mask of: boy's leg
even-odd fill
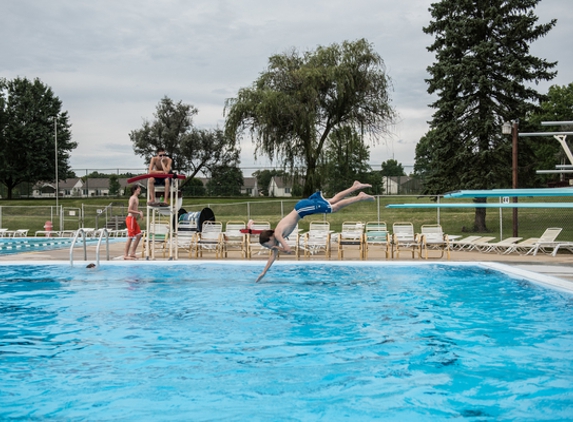
[[[134,243],[133,241],[132,253],[129,255],[132,257],[136,257],[136,256],[138,245],[141,239],[141,234],[138,234],[135,238]]]
[[[128,240],[127,238],[124,254],[124,258],[127,258],[129,255],[130,248],[133,238],[129,237],[128,236]]]
[[[154,185],[155,181],[155,178],[149,178],[148,181],[148,197],[147,201],[150,202],[155,202],[155,189]]]
[[[354,203],[364,201],[374,201],[375,199],[374,197],[363,192],[361,192],[356,196],[352,197],[341,200],[334,204],[331,203],[332,207],[332,212],[334,213],[347,206]]]
[[[372,186],[369,184],[365,184],[358,181],[355,181],[352,187],[349,188],[336,194],[333,198],[329,199],[328,201],[331,205],[335,205],[336,204],[350,194],[358,190],[366,188]]]

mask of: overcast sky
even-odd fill
[[[407,168],[414,163],[415,145],[426,132],[432,112],[427,105],[433,100],[426,92],[426,69],[434,60],[426,48],[434,39],[421,30],[430,20],[428,9],[434,0],[287,0],[97,0],[3,0],[0,18],[0,76],[10,79],[17,77],[38,78],[51,87],[69,113],[74,141],[78,144],[71,157],[71,167],[82,175],[87,169],[102,171],[106,169],[145,169],[144,159],[135,155],[128,134],[140,128],[144,119],[152,120],[157,103],[165,96],[194,106],[200,110],[193,123],[200,128],[222,127],[224,101],[235,96],[239,88],[250,86],[267,66],[268,58],[294,48],[304,51],[348,40],[367,39],[382,57],[393,83],[392,103],[399,113],[399,122],[393,129],[393,134],[371,148],[371,164],[377,169],[384,160],[395,158]],[[570,0],[542,0],[535,12],[543,23],[557,17],[558,24],[547,36],[532,45],[531,53],[551,61],[559,61],[557,78],[537,88],[545,93],[551,84],[565,85],[573,82],[573,10]],[[267,159],[254,160],[252,142],[246,137],[242,143],[241,166],[246,177],[256,168],[271,165]]]

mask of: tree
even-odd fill
[[[189,181],[182,189],[183,193],[190,196],[200,197],[208,195],[203,183],[200,179],[196,178],[188,179]]]
[[[543,96],[530,87],[530,82],[552,79],[556,73],[551,71],[555,64],[530,55],[529,44],[547,33],[555,25],[555,21],[537,26],[537,17],[531,12],[540,0],[491,0],[485,1],[443,0],[431,5],[430,11],[433,19],[423,31],[435,36],[435,42],[427,49],[436,54],[436,62],[429,67],[428,92],[437,96],[437,100],[430,105],[435,109],[424,143],[417,150],[417,157],[423,160],[426,193],[435,194],[457,189],[488,189],[509,185],[511,178],[511,139],[501,134],[502,122],[523,118],[533,111]],[[476,208],[475,230],[486,231],[484,208]]]
[[[256,177],[258,186],[263,196],[269,196],[269,192],[268,188],[270,184],[273,177],[290,178],[289,174],[283,170],[277,169],[271,170],[259,170],[255,171],[252,175]]]
[[[389,159],[381,164],[381,172],[382,176],[388,177],[392,177],[407,176],[401,163],[394,159]]]
[[[255,144],[257,154],[266,154],[271,160],[279,159],[294,172],[293,168],[302,165],[306,171],[303,195],[311,195],[319,185],[319,176],[316,170],[327,139],[335,128],[350,127],[363,134],[370,134],[374,139],[386,132],[388,124],[394,121],[394,111],[389,103],[389,79],[385,73],[382,59],[368,42],[364,39],[354,42],[346,42],[325,47],[318,47],[316,51],[300,54],[295,51],[273,56],[269,59],[269,66],[254,83],[252,87],[240,89],[236,98],[227,100],[225,107],[226,118],[225,131],[229,137],[235,139],[248,129]]]
[[[335,128],[330,135],[325,150],[324,159],[325,163],[321,166],[320,173],[327,181],[324,191],[328,196],[332,196],[352,185],[355,180],[360,180],[368,184],[367,177],[372,170],[368,163],[370,156],[369,145],[365,145],[362,139],[352,127]]]
[[[235,166],[219,166],[214,169],[211,180],[207,184],[207,190],[209,195],[214,196],[239,196],[241,193],[241,187],[243,183],[243,175],[241,170]]]
[[[121,188],[121,186],[118,179],[119,179],[117,175],[113,175],[109,176],[109,195],[112,196],[119,196]]]
[[[157,105],[154,122],[144,121],[142,129],[132,131],[129,135],[136,154],[144,157],[148,164],[158,148],[162,147],[173,161],[172,169],[181,172],[188,172],[187,179],[181,186],[183,186],[200,172],[211,172],[215,166],[238,162],[240,151],[234,141],[224,136],[223,131],[218,129],[212,130],[200,130],[193,127],[193,118],[199,111],[191,105],[184,104],[180,101],[177,103],[165,96]]]
[[[77,147],[76,143],[71,141],[71,135],[67,112],[62,111],[62,103],[49,87],[37,79],[31,81],[25,78],[17,78],[13,80],[0,79],[0,183],[7,187],[7,199],[12,199],[12,191],[18,185],[26,182],[32,184],[42,181],[55,181],[55,138],[57,130],[57,159],[59,179],[63,180],[74,175],[69,165],[70,151]]]

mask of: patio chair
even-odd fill
[[[539,238],[529,238],[514,244],[506,248],[506,249],[503,253],[503,254],[507,254],[511,253],[516,252],[519,254],[525,253],[530,250],[530,248],[536,244],[539,240]]]
[[[181,250],[186,251],[189,258],[197,255],[197,231],[196,224],[190,222],[186,220],[180,220],[178,224],[178,228],[176,236],[176,242],[177,254]]]
[[[562,232],[562,228],[547,228],[532,248],[524,254],[526,255],[530,254],[535,255],[540,251],[543,253],[548,253],[549,250],[556,253],[555,248],[560,243],[556,241],[557,236]]]
[[[364,259],[367,260],[370,252],[378,249],[384,251],[386,259],[389,259],[391,255],[391,238],[385,222],[366,222],[363,244]]]
[[[470,248],[475,242],[482,238],[482,236],[470,236],[457,240],[453,240],[449,243],[451,243],[452,250],[457,250],[459,251]]]
[[[420,236],[414,232],[414,227],[412,223],[406,222],[398,222],[393,224],[392,244],[393,248],[392,255],[393,259],[395,255],[398,259],[401,252],[407,251],[411,252],[413,258],[415,258],[416,253],[421,258],[421,247],[422,245]]]
[[[429,259],[429,250],[436,250],[440,251],[440,255],[434,258],[441,259],[446,254],[447,259],[450,260],[450,242],[447,234],[444,233],[441,225],[437,224],[431,225],[422,225],[421,230],[422,250],[424,254],[424,259]]]
[[[215,252],[215,259],[219,258],[221,250],[223,226],[221,222],[208,221],[204,221],[201,232],[196,235],[196,257],[203,257],[203,252]]]
[[[466,251],[479,251],[481,252],[486,250],[492,246],[490,242],[496,239],[496,237],[492,236],[483,236],[485,237],[480,237],[480,238],[473,242],[464,249]]]
[[[486,248],[481,251],[487,253],[492,252],[501,253],[505,253],[505,251],[513,246],[519,241],[523,239],[522,237],[510,237],[494,243],[489,243]]]
[[[306,258],[324,251],[326,259],[330,259],[331,255],[331,238],[330,223],[326,222],[311,222],[309,226],[309,231],[304,234],[304,253]]]
[[[245,255],[247,259],[251,259],[254,252],[258,255],[263,254],[269,254],[270,250],[262,246],[259,242],[259,238],[260,232],[266,230],[270,230],[271,226],[270,222],[264,221],[252,221],[250,227],[250,232],[247,234],[246,239],[245,247],[246,247]]]
[[[222,256],[226,258],[228,257],[228,251],[236,250],[240,252],[242,258],[246,258],[246,235],[240,231],[246,229],[246,223],[243,221],[228,221],[226,224],[222,239]]]
[[[169,224],[155,224],[150,226],[150,232],[144,232],[142,239],[142,256],[148,257],[155,258],[155,252],[160,250],[164,259],[167,251],[167,245],[170,240],[169,235]],[[147,252],[146,249],[149,243],[149,249]]]
[[[347,222],[342,222],[341,232],[337,234],[337,239],[338,259],[340,260],[344,258],[344,250],[355,248],[359,251],[359,259],[362,260],[364,255],[364,246],[363,244],[364,240],[363,236],[364,232],[364,223],[360,222]]]

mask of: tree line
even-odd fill
[[[390,96],[392,85],[383,60],[366,39],[323,46],[304,52],[294,50],[271,56],[266,67],[250,86],[242,88],[224,104],[224,128],[198,129],[192,123],[198,111],[193,105],[163,97],[158,103],[153,118],[129,134],[135,153],[149,162],[158,147],[164,148],[174,161],[174,168],[188,175],[183,187],[197,185],[196,177],[201,174],[211,178],[218,186],[236,184],[243,176],[239,168],[240,141],[247,138],[255,145],[255,155],[270,158],[277,165],[276,175],[295,181],[296,196],[308,195],[318,189],[334,193],[356,178],[372,183],[376,194],[384,172],[368,166],[371,147],[382,141],[397,118]],[[556,64],[530,54],[530,45],[553,28],[557,22],[540,23],[533,12],[540,0],[491,0],[486,3],[457,0],[441,0],[430,5],[431,21],[422,30],[434,39],[427,49],[435,55],[435,60],[428,68],[428,92],[436,99],[429,105],[434,111],[427,133],[417,142],[414,176],[424,180],[424,193],[435,195],[458,189],[487,189],[511,186],[511,138],[501,133],[502,122],[518,120],[521,131],[537,131],[542,120],[571,120],[573,105],[573,84],[551,87],[547,93],[537,92],[535,82],[554,79]],[[41,81],[3,81],[0,92],[0,182],[9,188],[18,182],[53,178],[53,160],[37,158],[38,151],[47,154],[53,141],[51,116],[58,116],[55,123],[62,134],[62,146],[57,148],[65,174],[70,151],[76,148],[69,135],[67,113],[61,111],[61,103]],[[553,167],[562,160],[557,142],[549,138],[520,139],[519,178],[522,187],[543,186],[558,176],[536,175],[535,169]],[[475,229],[485,230],[485,208],[476,213]],[[22,151],[26,165],[9,157],[8,150]],[[32,116],[37,120],[33,131],[23,129]],[[31,113],[24,104],[44,104]],[[387,160],[386,167],[398,167],[399,163]],[[256,177],[269,178],[269,174],[262,170]]]

